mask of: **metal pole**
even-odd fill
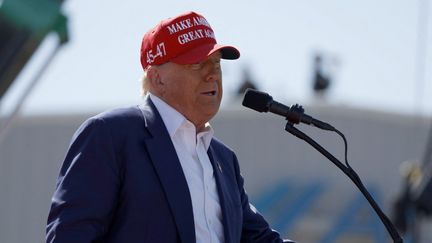
[[[22,106],[29,95],[38,82],[45,71],[50,64],[51,63],[58,52],[61,46],[61,42],[59,41],[57,45],[50,55],[48,56],[47,60],[44,65],[40,68],[32,80],[18,100],[17,104],[14,109],[11,113],[0,126],[0,145],[5,138],[8,131],[13,123],[19,115],[20,109],[21,111]]]
[[[422,114],[424,110],[423,104],[424,100],[424,93],[426,72],[428,41],[428,33],[429,11],[429,0],[419,0],[418,17],[418,24],[417,43],[416,66],[415,79],[416,87],[414,95],[414,110],[416,110],[418,114]]]

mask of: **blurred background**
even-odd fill
[[[285,119],[269,114],[256,113],[241,106],[244,90],[250,87],[270,93],[274,99],[289,105],[300,103],[308,114],[330,123],[344,133],[348,140],[348,159],[385,213],[390,216],[407,242],[431,242],[432,172],[432,2],[428,0],[405,1],[401,0],[362,1],[316,0],[294,1],[159,1],[155,2],[99,0],[0,0],[0,243],[44,242],[46,218],[59,169],[73,133],[85,119],[107,109],[141,103],[140,84],[142,69],[138,58],[142,35],[161,20],[191,10],[202,13],[212,26],[219,43],[234,45],[241,51],[241,58],[236,61],[223,61],[224,95],[221,111],[213,121],[217,136],[237,152],[248,192],[254,204],[283,235],[301,242],[391,242],[386,230],[352,182],[332,164],[307,144],[284,131]],[[343,141],[336,135],[311,127],[297,126],[342,160],[344,155]]]

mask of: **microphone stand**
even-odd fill
[[[360,178],[356,172],[349,166],[346,166],[343,164],[335,157],[320,145],[307,135],[301,131],[294,127],[294,122],[288,121],[285,128],[286,131],[301,139],[305,141],[313,147],[327,158],[339,168],[345,174],[350,178],[362,193],[377,214],[389,233],[391,237],[395,243],[403,243],[403,240],[400,236],[395,227],[390,220],[382,211],[378,205],[362,183]]]

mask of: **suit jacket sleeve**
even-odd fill
[[[290,242],[294,242],[289,240],[282,240],[278,232],[271,229],[269,225],[264,218],[256,209],[253,205],[249,203],[248,197],[245,191],[244,186],[244,180],[240,173],[239,165],[236,157],[234,154],[234,162],[236,178],[240,193],[241,202],[243,210],[243,222],[241,240],[242,243],[269,243]]]
[[[56,242],[75,242],[88,243],[96,241],[102,237],[107,231],[115,207],[118,190],[120,183],[120,171],[113,145],[113,141],[108,128],[101,118],[92,118],[84,123],[75,134],[60,172],[53,198],[48,218],[46,241],[51,243]]]

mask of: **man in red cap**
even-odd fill
[[[234,47],[217,44],[214,33],[206,19],[197,13],[189,12],[161,22],[145,34],[141,48],[141,61],[144,71],[143,90],[146,95],[142,105],[105,112],[87,120],[75,134],[61,169],[48,218],[47,233],[47,242],[105,242],[132,243],[136,242],[185,243],[289,242],[280,238],[279,234],[271,229],[265,220],[249,202],[243,186],[243,179],[240,174],[239,165],[234,152],[213,137],[213,130],[208,122],[218,111],[222,96],[221,59],[238,59],[241,53]]]

